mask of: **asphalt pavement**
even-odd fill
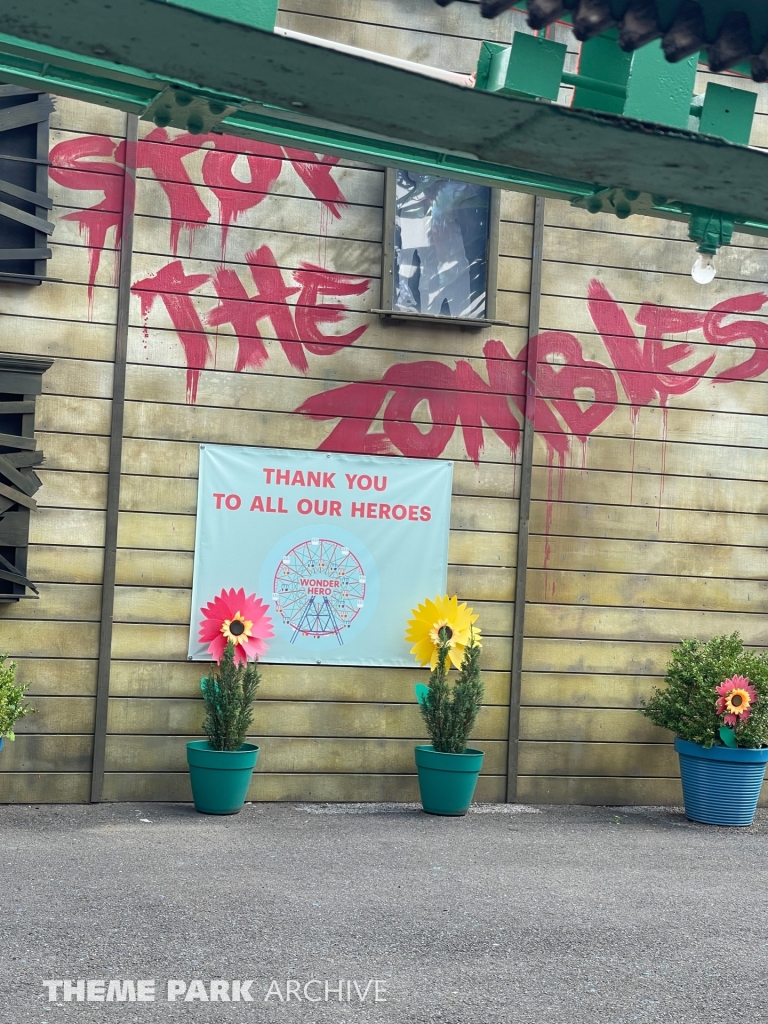
[[[203,817],[186,805],[0,806],[0,1021],[6,1024],[89,1024],[93,1021],[304,1024],[524,1024],[734,1024],[768,1019],[768,810],[747,830],[690,824],[679,809],[483,805],[462,819],[437,818],[405,805],[247,805],[237,817]]]

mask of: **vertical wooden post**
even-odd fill
[[[138,136],[138,115],[127,114],[124,182],[121,221],[122,226],[118,291],[110,445],[109,454],[101,612],[91,788],[91,802],[101,802],[103,795],[114,608],[117,540],[123,440],[131,278]]]
[[[515,596],[513,626],[508,745],[507,788],[506,801],[511,804],[517,800],[518,777],[520,701],[525,622],[525,615],[531,493],[535,429],[535,416],[537,393],[538,336],[540,315],[542,258],[545,200],[537,196],[534,207],[532,259],[526,371],[525,411],[523,433]]]

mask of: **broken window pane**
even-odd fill
[[[487,269],[491,191],[488,187],[398,169],[396,191],[395,252],[393,309],[398,311],[468,318],[484,318],[486,314]]]

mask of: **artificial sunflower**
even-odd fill
[[[457,596],[450,597],[445,596],[425,601],[412,611],[405,637],[406,641],[414,644],[410,651],[421,665],[429,663],[432,670],[437,664],[437,646],[439,642],[441,629],[445,629],[448,643],[448,654],[451,662],[458,670],[461,666],[465,648],[472,634],[479,646],[480,631],[473,626],[479,617],[466,603],[459,604]]]
[[[244,588],[224,590],[201,610],[203,618],[198,636],[201,642],[209,642],[208,651],[216,661],[220,662],[227,644],[230,640],[234,646],[234,661],[245,664],[249,660],[262,656],[267,648],[266,640],[274,636],[272,621],[267,614],[269,606],[254,594],[246,596]]]
[[[715,688],[719,696],[716,703],[717,714],[722,715],[725,725],[733,727],[739,722],[743,723],[750,717],[752,705],[758,700],[755,688],[750,685],[748,678],[738,675],[734,675]]]

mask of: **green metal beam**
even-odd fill
[[[220,130],[249,137],[268,138],[383,164],[409,166],[544,195],[576,199],[611,186],[670,198],[655,204],[655,215],[685,219],[684,205],[722,210],[745,222],[747,230],[768,231],[768,155],[680,129],[666,129],[607,114],[597,114],[514,97],[503,97],[468,89],[383,64],[206,15],[159,0],[55,0],[0,0],[0,78],[138,113],[144,112],[169,85],[233,110],[217,125]]]

